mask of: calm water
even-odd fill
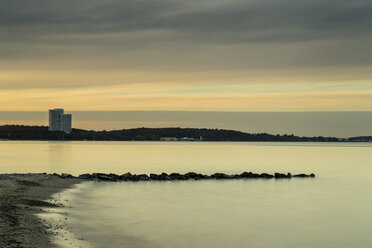
[[[268,172],[316,173],[316,179],[208,181],[162,182],[83,183],[64,193],[70,208],[58,209],[48,217],[60,221],[68,216],[64,224],[66,227],[57,241],[63,247],[105,247],[182,248],[271,247],[320,247],[329,248],[372,247],[372,238],[370,234],[372,227],[372,144],[290,143],[174,143],[140,142],[9,142],[0,142],[0,173],[21,172],[68,172],[76,175],[87,172],[141,173],[158,172],[183,172],[194,171],[204,173],[224,172],[229,173],[239,173],[243,171]]]

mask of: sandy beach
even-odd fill
[[[36,214],[41,213],[45,207],[63,207],[46,201],[54,194],[71,187],[76,184],[82,181],[75,178],[67,179],[63,179],[57,176],[44,174],[1,174],[0,179],[0,247],[23,248],[47,248],[54,247],[50,240],[51,236],[46,225]]]

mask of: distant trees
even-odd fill
[[[19,140],[86,140],[109,141],[129,141],[133,140],[140,141],[159,141],[163,137],[173,137],[182,138],[184,137],[193,138],[197,140],[202,136],[204,141],[283,141],[298,142],[302,141],[329,142],[338,142],[340,139],[333,137],[324,137],[320,136],[316,137],[300,137],[292,135],[275,135],[264,133],[251,134],[238,131],[219,129],[203,129],[191,128],[141,128],[105,131],[98,131],[77,129],[73,129],[69,135],[62,132],[50,132],[47,127],[43,126],[6,125],[3,126],[0,126],[0,139]]]

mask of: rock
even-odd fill
[[[304,174],[298,174],[293,176],[294,177],[298,177],[303,178],[310,177],[314,178],[316,176],[313,174],[308,175]]]
[[[196,179],[200,180],[198,179],[203,179],[207,176],[202,174],[196,174],[198,175],[194,178]]]
[[[251,178],[252,176],[252,172],[242,172],[244,173],[240,174],[240,177],[243,178]]]
[[[189,180],[189,177],[185,175],[181,175],[180,180]]]
[[[115,179],[116,180],[120,179],[120,176],[112,173],[109,174],[110,177]]]
[[[150,179],[153,180],[160,180],[160,176],[156,174],[152,173],[150,175]]]
[[[194,172],[189,172],[185,174],[186,177],[191,178],[196,178],[198,174]]]
[[[147,181],[152,180],[157,181],[180,180],[187,180],[192,179],[196,180],[219,179],[229,179],[252,178],[258,178],[269,179],[273,178],[278,179],[285,178],[289,179],[293,177],[304,178],[310,177],[313,178],[316,176],[313,174],[299,174],[293,175],[290,173],[285,174],[283,173],[275,173],[274,175],[266,173],[258,174],[250,172],[245,172],[238,174],[229,175],[222,173],[216,173],[209,175],[199,174],[195,172],[189,172],[185,174],[175,173],[168,174],[164,172],[160,174],[156,174],[152,173],[149,175],[146,174],[134,175],[129,172],[119,176],[119,175],[113,173],[107,174],[103,173],[83,174],[79,175],[77,178],[86,180],[90,179],[94,179],[102,181],[120,181],[118,180],[127,181]],[[64,173],[60,175],[55,173],[52,175],[64,178],[76,178],[70,174]]]
[[[261,178],[268,179],[270,179],[274,177],[273,175],[265,173],[263,173],[259,176],[261,176]]]
[[[244,173],[240,174],[240,177],[243,178],[260,178],[261,176],[262,175],[250,172],[242,172]]]
[[[172,173],[168,176],[173,180],[180,180],[181,178],[181,174],[179,173]]]
[[[129,181],[140,181],[140,180],[139,176],[135,175],[132,175],[129,179]]]
[[[90,177],[90,179],[95,179],[103,181],[117,181],[117,178],[118,176],[114,174],[97,173],[93,173]],[[84,175],[83,173],[84,177],[87,177]]]
[[[99,173],[94,173],[90,176],[93,178],[97,179],[98,177],[99,176],[101,175],[104,176],[107,174]]]
[[[261,178],[261,175],[260,174],[252,173],[251,178]]]
[[[91,177],[91,175],[89,174],[82,174],[77,177],[80,179],[90,179]]]
[[[146,174],[142,174],[138,175],[139,180],[142,181],[146,181],[150,180],[150,177]]]
[[[304,174],[297,174],[292,177],[306,177],[308,175]]]
[[[74,178],[74,176],[70,175],[72,174],[62,173],[61,176],[61,178]]]
[[[187,173],[184,175],[191,179],[198,180],[204,179],[205,177],[205,175],[196,173],[194,172],[191,172]]]
[[[171,177],[168,176],[168,174],[163,172],[160,176],[160,180],[165,181],[172,180]]]
[[[230,175],[227,175],[223,173],[214,173],[212,176],[211,174],[212,178],[221,179],[230,179],[234,178]]]
[[[102,181],[116,181],[116,179],[106,174],[101,174],[97,176],[97,180],[98,179]]]
[[[120,176],[121,180],[126,181],[130,181],[133,175],[129,172],[127,173],[126,173]]]
[[[274,175],[276,179],[288,178],[289,177],[285,174],[281,173],[275,173]]]
[[[140,181],[141,179],[138,175],[134,175],[129,172],[127,173],[120,175],[122,176],[117,176],[117,180],[128,181]],[[144,175],[146,174],[142,174],[142,176]],[[113,177],[115,177],[114,175]]]

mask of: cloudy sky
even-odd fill
[[[372,111],[372,1],[365,0],[192,0],[0,0],[0,111],[42,110],[57,106],[72,110],[161,110],[228,111]]]
[[[275,134],[295,134],[301,136],[319,136],[352,137],[372,134],[372,112],[360,112],[356,111],[348,112],[266,112],[213,112],[191,111],[71,111],[73,119],[73,126],[85,129],[107,130],[142,127],[182,127],[211,128],[230,129],[253,133],[260,133],[265,132]],[[0,112],[0,125],[5,124],[47,125],[48,121],[48,111],[10,111]]]
[[[303,112],[326,111],[372,111],[372,1],[365,0],[168,0],[0,0],[0,111],[44,111],[50,108],[62,107],[69,111],[203,111],[231,112]]]

